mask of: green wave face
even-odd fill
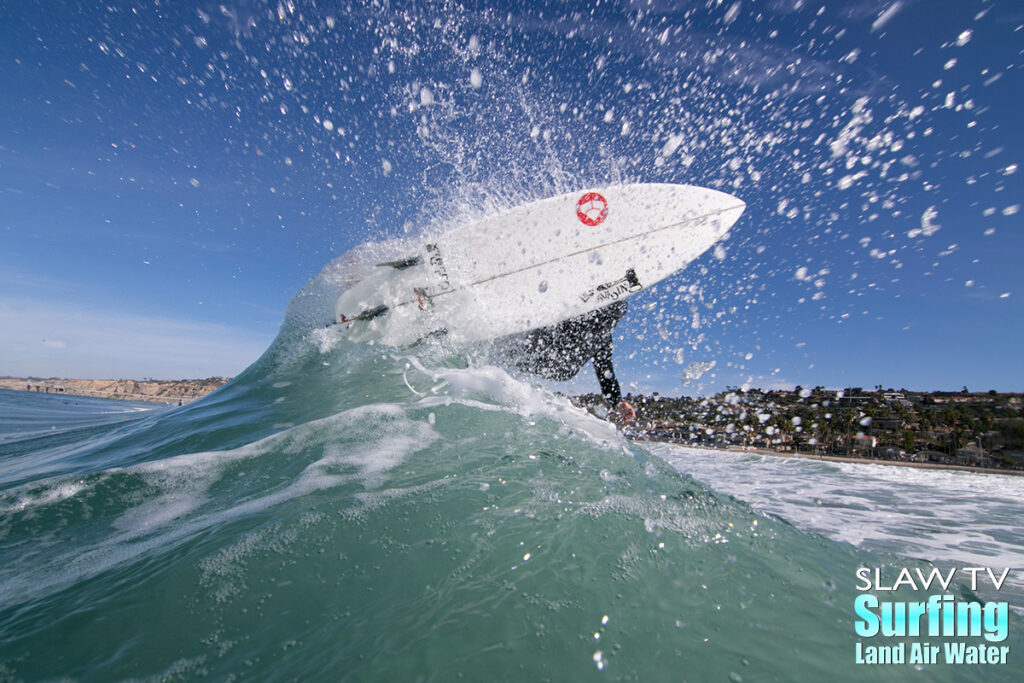
[[[7,469],[0,504],[0,637],[5,674],[13,678],[226,678],[352,680],[574,680],[609,676],[617,680],[897,680],[912,673],[912,667],[853,665],[855,570],[889,561],[797,530],[680,475],[565,399],[515,380],[498,368],[430,348],[417,357],[351,344],[295,322],[305,318],[294,306],[280,338],[260,361],[222,390],[186,407],[110,427],[72,446],[38,444]],[[1012,665],[929,667],[929,680],[998,680],[1014,671]],[[1020,643],[1014,614],[1008,644]]]

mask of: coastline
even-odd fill
[[[194,380],[136,380],[40,378],[21,378],[5,377],[0,379],[0,389],[5,389],[30,393],[42,393],[58,395],[69,395],[122,400],[153,402],[182,405],[209,394],[227,383],[229,379],[219,377]]]
[[[32,393],[40,393],[183,405],[211,393],[228,382],[230,378],[215,377],[203,379],[179,380],[134,380],[0,377],[0,389]],[[1024,476],[1024,470],[1020,470],[929,462],[924,462],[782,452],[756,447],[696,445],[648,437],[629,439],[638,444],[654,443],[740,454],[749,454],[853,464],[868,464],[1003,475]]]
[[[712,450],[736,454],[752,454],[794,459],[816,460],[829,462],[876,465],[972,472],[970,473],[1018,476],[1024,476],[1024,471],[938,463],[903,461],[807,454],[779,452],[761,448],[750,447],[746,448],[726,448],[706,445],[694,446],[673,441],[646,438],[648,439],[630,439],[639,444],[649,443],[665,444],[704,450]]]

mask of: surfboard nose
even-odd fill
[[[742,212],[746,205],[744,201],[737,197],[722,191],[705,188],[701,188],[705,194],[704,203],[710,210],[725,211],[738,211]]]
[[[717,214],[718,220],[718,236],[724,235],[740,217],[745,210],[746,205],[744,201],[733,195],[717,190],[702,188],[706,194],[701,201],[702,208],[709,214]]]

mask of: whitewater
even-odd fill
[[[894,680],[926,674],[928,680],[1015,680],[1020,663],[921,667],[835,666],[854,659],[855,570],[862,566],[929,567],[924,561],[827,537],[790,508],[747,504],[735,484],[716,487],[712,454],[689,477],[666,463],[686,454],[630,442],[618,429],[545,388],[512,376],[477,353],[430,345],[406,352],[348,342],[330,325],[332,300],[361,267],[350,255],[334,260],[293,298],[278,338],[258,361],[218,392],[180,408],[99,416],[94,424],[7,434],[0,447],[0,654],[5,679],[231,678],[326,680],[788,680]],[[805,470],[790,477],[789,491],[826,489],[833,474]],[[746,461],[741,471],[767,488],[780,481],[773,463]],[[1006,643],[1012,651],[1023,648],[1016,613]],[[960,495],[953,489],[918,504],[933,509]]]

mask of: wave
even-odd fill
[[[518,380],[474,353],[434,346],[411,353],[348,343],[325,325],[337,290],[352,276],[344,257],[332,263],[293,299],[278,338],[259,361],[225,387],[195,403],[115,425],[76,444],[45,444],[20,458],[36,465],[4,470],[0,511],[0,651],[10,677],[33,679],[62,676],[117,678],[251,675],[258,678],[330,678],[338,680],[577,679],[599,674],[628,679],[763,680],[886,679],[882,668],[836,669],[853,655],[854,570],[861,565],[877,566],[894,561],[802,531],[681,475],[616,430],[552,391]],[[1008,668],[929,668],[934,679],[998,679]]]

